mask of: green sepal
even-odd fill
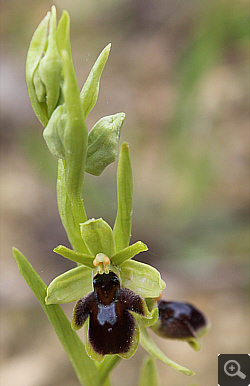
[[[56,39],[57,45],[60,55],[61,55],[63,50],[67,51],[70,58],[72,58],[71,48],[70,39],[70,20],[68,12],[65,10],[63,10],[62,15],[58,23],[58,25],[56,31]]]
[[[167,357],[165,355],[158,347],[155,343],[151,338],[145,328],[141,327],[140,330],[140,343],[141,345],[149,354],[158,359],[164,363],[168,365],[178,372],[182,373],[182,374],[190,376],[190,375],[194,375],[195,373],[188,369],[176,363]]]
[[[82,89],[80,94],[81,102],[83,107],[85,118],[86,119],[88,115],[94,106],[96,102],[98,97],[99,89],[100,78],[105,65],[109,55],[111,44],[108,44],[103,50],[97,59],[89,74],[87,79]]]
[[[56,253],[68,259],[77,263],[82,264],[92,269],[94,268],[93,261],[95,257],[87,254],[79,253],[81,252],[76,252],[62,245],[60,245],[55,248],[52,250]]]
[[[122,282],[122,286],[130,289],[139,295],[144,298],[153,298],[158,297],[165,287],[165,282],[161,278],[160,273],[154,268],[146,264],[131,260],[125,262],[119,266],[120,273]]]
[[[116,218],[113,230],[117,252],[129,246],[130,239],[131,235],[132,219],[133,199],[133,181],[129,150],[129,146],[127,143],[123,143],[120,148],[118,165],[117,170],[117,197],[118,205]]]
[[[108,165],[116,160],[118,154],[118,150],[121,127],[122,127],[125,117],[125,113],[118,113],[118,114],[107,116],[100,119],[94,126],[91,130],[88,135],[88,141],[87,156],[85,166],[85,171],[89,173],[94,175],[99,176]]]
[[[87,354],[83,343],[75,331],[72,330],[70,322],[59,305],[46,305],[45,302],[46,291],[47,289],[46,285],[21,252],[15,248],[13,248],[13,255],[17,263],[20,273],[38,300],[55,331],[66,353],[74,368],[80,383],[89,386],[99,386],[103,385],[102,381],[100,380],[99,373],[94,363]]]
[[[140,372],[139,385],[140,386],[158,386],[159,384],[159,378],[155,360],[153,356],[149,356],[144,359],[142,367]]]
[[[149,249],[148,248],[143,242],[139,241],[135,243],[126,248],[125,248],[111,256],[112,263],[117,266],[121,265],[123,263],[127,260],[133,258],[133,257],[141,252],[147,251]]]
[[[56,10],[55,6],[52,6],[51,13],[49,31],[48,39],[48,43],[46,51],[44,55],[41,59],[38,67],[38,71],[42,82],[45,87],[46,91],[46,100],[48,115],[50,117],[58,103],[60,91],[62,80],[62,61],[59,54],[56,41]]]
[[[46,304],[62,304],[76,301],[83,297],[89,293],[93,290],[92,283],[92,270],[88,267],[82,265],[72,269],[56,277],[50,284],[47,289]]]
[[[101,219],[91,219],[80,225],[80,229],[82,238],[88,249],[90,253],[95,256],[99,253],[103,253],[110,258],[115,252],[115,244],[112,229],[104,220],[100,218]]]
[[[31,104],[34,111],[36,115],[44,127],[48,124],[48,119],[47,107],[46,102],[39,102],[37,95],[37,89],[40,100],[42,100],[42,94],[44,91],[44,87],[41,83],[41,89],[37,84],[41,79],[38,73],[38,77],[34,77],[40,61],[44,53],[45,48],[47,40],[48,28],[50,17],[50,12],[48,12],[35,31],[30,44],[27,55],[26,64],[26,80],[28,92]]]
[[[65,104],[64,104],[57,107],[54,111],[45,129],[44,128],[43,136],[50,151],[52,155],[58,158],[65,159],[64,137],[64,133],[67,119],[66,108]]]

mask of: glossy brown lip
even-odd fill
[[[134,316],[129,311],[135,312],[141,315],[145,315],[143,305],[142,299],[132,291],[126,288],[120,288],[120,283],[116,274],[110,271],[108,274],[97,274],[93,280],[94,291],[84,298],[79,300],[76,305],[74,310],[73,321],[76,329],[81,328],[85,321],[89,316],[89,326],[88,335],[89,341],[95,352],[101,355],[129,353],[134,336],[136,326],[136,322]]]
[[[160,301],[158,304],[160,324],[158,326],[159,334],[164,337],[172,339],[186,339],[197,336],[195,335],[206,326],[207,322],[206,318],[201,311],[192,305],[188,303],[177,302],[169,301]]]

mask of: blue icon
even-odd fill
[[[242,370],[241,369],[240,364],[235,360],[228,360],[225,364],[224,366],[224,370],[225,374],[231,377],[237,376],[241,378],[241,379],[245,379],[247,375],[240,371]]]

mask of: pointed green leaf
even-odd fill
[[[158,297],[165,287],[165,282],[161,278],[160,273],[154,268],[147,264],[146,264],[131,260],[125,262],[119,266],[120,273],[122,282],[122,286],[130,289],[144,298],[153,298]]]
[[[64,349],[74,368],[79,381],[82,385],[95,386],[100,386],[103,384],[100,380],[98,372],[94,362],[89,357],[87,354],[83,343],[78,336],[76,332],[71,329],[71,324],[67,318],[59,305],[51,305],[47,306],[45,303],[46,290],[47,288],[45,284],[24,256],[15,248],[13,248],[13,255],[17,263],[20,272],[26,282],[37,298],[55,331]]]
[[[92,283],[92,269],[85,266],[79,266],[72,269],[55,278],[50,284],[47,289],[46,304],[62,304],[76,301],[83,297],[89,293],[93,290]]]
[[[103,50],[97,59],[89,74],[89,75],[82,89],[80,94],[81,102],[83,107],[85,118],[86,119],[88,115],[94,106],[96,102],[98,97],[99,89],[100,78],[105,65],[109,55],[111,44],[108,44]]]
[[[158,386],[159,384],[159,378],[155,360],[152,356],[149,356],[144,359],[140,374],[139,385],[140,386]]]
[[[119,141],[121,128],[123,124],[125,117],[125,113],[118,113],[118,114],[107,116],[100,119],[94,126],[89,133],[88,138],[87,159],[86,157],[85,171],[96,176],[100,175],[103,171],[108,165],[116,160],[118,152]]]
[[[91,219],[80,225],[81,235],[91,254],[95,256],[99,253],[103,253],[110,258],[115,252],[115,244],[113,235],[111,227],[102,219]]]
[[[127,143],[123,143],[120,148],[119,158],[117,170],[117,192],[118,206],[116,218],[113,231],[116,245],[116,251],[118,252],[123,249],[129,246],[129,243],[131,235],[132,220],[133,198],[133,181],[131,163],[130,164],[129,146]]]
[[[82,264],[92,269],[94,268],[93,261],[95,257],[90,255],[77,252],[74,251],[62,245],[60,245],[53,249],[53,251],[56,253],[68,259],[77,263]]]
[[[147,251],[149,249],[148,248],[143,242],[139,241],[135,243],[126,248],[123,249],[115,254],[111,257],[112,263],[113,264],[117,266],[121,265],[124,262],[129,259],[133,258],[133,257],[141,252]]]
[[[26,79],[28,92],[32,107],[35,113],[44,127],[48,124],[48,119],[47,106],[45,102],[39,102],[36,92],[36,88],[33,82],[35,72],[43,55],[47,39],[48,30],[48,26],[50,18],[50,12],[48,12],[44,19],[40,23],[33,36],[30,44],[27,56],[26,65]]]
[[[165,355],[158,347],[155,343],[151,338],[145,328],[141,327],[140,330],[140,343],[143,348],[151,355],[160,360],[171,367],[175,370],[185,375],[194,375],[194,373],[190,370],[176,363],[167,357]]]

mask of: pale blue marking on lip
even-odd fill
[[[97,319],[100,325],[102,326],[106,323],[110,323],[108,324],[113,325],[116,323],[117,319],[115,307],[115,302],[114,302],[109,305],[106,305],[98,304],[98,310]]]

